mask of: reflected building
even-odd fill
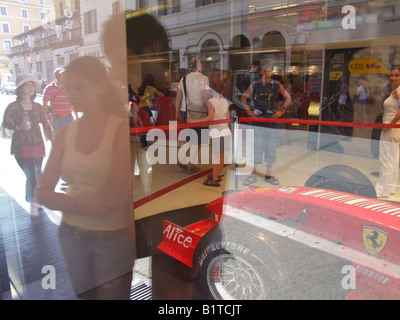
[[[179,68],[187,68],[192,55],[200,54],[205,61],[205,71],[216,70],[231,70],[248,69],[254,58],[260,61],[268,59],[274,63],[274,76],[279,79],[285,75],[290,75],[298,102],[295,118],[308,119],[312,117],[323,120],[329,120],[323,112],[311,114],[308,109],[322,106],[324,97],[328,99],[339,89],[341,76],[345,75],[349,80],[349,98],[354,101],[358,81],[363,80],[370,84],[369,92],[378,95],[391,65],[398,63],[399,56],[398,33],[400,29],[400,8],[394,1],[379,0],[375,1],[354,1],[350,4],[346,1],[315,1],[207,0],[191,0],[187,1],[167,0],[152,0],[144,1],[127,0],[128,17],[145,11],[156,16],[169,34],[171,51],[165,61],[166,81],[171,84],[177,76]],[[381,99],[372,102],[369,121],[373,121],[381,111]],[[343,121],[357,120],[357,115],[352,115]],[[372,63],[368,63],[368,59],[375,59]]]
[[[9,56],[12,61],[13,67],[15,74],[27,73],[42,81],[49,81],[53,79],[53,74],[56,67],[66,65],[74,56],[78,56],[78,49],[81,44],[80,5],[80,1],[59,1],[56,6],[49,6],[47,20],[42,22],[42,24],[34,28],[28,30],[13,37],[13,44]]]
[[[39,1],[27,0],[28,1],[11,0],[9,1],[2,1],[0,4],[0,19],[1,23],[0,28],[0,82],[15,82],[16,76],[13,66],[13,59],[10,59],[11,48],[15,45],[13,37],[19,34],[24,33],[41,25],[51,17],[54,10],[52,6],[51,7],[47,6],[43,0]]]
[[[108,2],[98,0],[89,2],[80,0],[63,0],[54,3],[48,10],[52,13],[47,17],[52,17],[33,28],[18,34],[13,37],[12,44],[8,56],[12,62],[14,74],[26,73],[32,75],[39,80],[44,81],[50,81],[53,77],[53,72],[55,68],[66,65],[76,57],[84,55],[96,56],[106,62],[102,51],[101,40],[101,35],[103,24],[108,18],[112,14],[120,12],[124,7],[124,1],[120,0]]]

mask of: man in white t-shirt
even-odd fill
[[[191,67],[191,72],[182,78],[178,86],[176,99],[177,121],[180,123],[185,123],[188,116],[194,119],[200,119],[207,116],[207,109],[206,102],[210,99],[209,82],[208,77],[202,74],[203,66],[203,61],[198,57],[192,58]],[[188,164],[184,165],[178,162],[178,166],[185,170],[189,174],[199,171],[199,169],[193,165],[197,162],[198,152],[198,148],[192,148],[190,149],[197,152],[191,152]],[[194,145],[200,146],[201,134],[201,127],[193,128],[197,135],[197,140],[190,140],[190,143]]]

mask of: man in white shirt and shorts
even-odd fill
[[[191,72],[182,78],[178,86],[176,99],[177,121],[180,123],[186,123],[187,117],[194,119],[200,119],[207,116],[207,109],[206,102],[210,99],[209,82],[208,77],[202,74],[203,66],[203,62],[200,57],[194,57],[191,62]],[[178,160],[178,166],[185,170],[188,175],[199,171],[199,169],[193,165],[197,162],[198,152],[198,148],[191,148],[192,152],[191,152],[189,161],[186,166]],[[201,129],[207,128],[205,127],[190,128],[195,131],[197,135],[197,139],[190,139],[189,141],[192,145],[196,145],[199,147],[201,143]]]

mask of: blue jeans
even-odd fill
[[[135,253],[135,246],[133,236],[131,231],[127,229],[112,231],[97,231],[81,229],[62,222],[59,229],[59,238],[63,253],[74,290],[78,297],[84,299],[91,299],[95,298],[101,300],[105,299],[110,300],[116,299],[121,300],[129,299],[130,293]]]
[[[34,190],[36,186],[42,171],[41,172],[42,166],[43,158],[27,158],[18,157],[16,160],[18,164],[26,175],[26,201],[30,203],[35,202],[34,195]]]

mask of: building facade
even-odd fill
[[[45,84],[49,82],[53,79],[53,73],[55,68],[66,65],[74,58],[81,55],[91,55],[103,58],[101,43],[101,38],[102,26],[110,15],[123,9],[124,5],[122,0],[112,2],[96,0],[92,1],[68,0],[63,0],[59,1],[54,1],[54,5],[49,6],[50,10],[53,14],[54,19],[48,20],[36,27],[17,34],[13,36],[13,44],[10,48],[7,57],[9,61],[11,72],[14,76],[23,73],[32,75]]]
[[[9,56],[12,47],[16,45],[14,37],[22,33],[28,32],[28,31],[46,23],[50,19],[55,19],[53,5],[45,2],[50,0],[9,0],[0,2],[0,21],[1,25],[0,32],[0,81],[15,81],[15,71],[12,60]]]

